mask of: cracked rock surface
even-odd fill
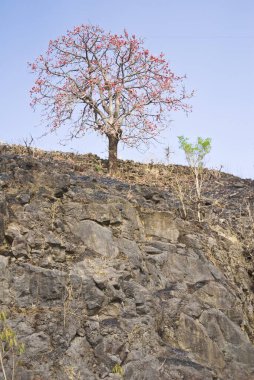
[[[150,186],[133,185],[96,174],[78,172],[65,160],[31,157],[2,151],[0,163],[0,309],[8,312],[10,324],[20,341],[24,342],[26,349],[16,373],[16,380],[122,379],[131,380],[254,380],[253,311],[253,278],[251,249],[246,255],[246,242],[239,232],[238,213],[230,195],[245,188],[251,196],[254,184],[230,176],[229,199],[231,203],[218,215],[214,211],[213,218],[200,223],[182,219],[177,211],[177,200],[171,190],[154,190]],[[116,365],[123,370],[115,374]],[[250,220],[248,236],[253,225]],[[225,223],[225,219],[232,221],[232,225]],[[244,222],[248,222],[246,214]]]

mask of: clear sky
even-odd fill
[[[160,137],[160,143],[155,144],[143,153],[120,147],[119,158],[134,159],[142,162],[157,161],[165,161],[165,147],[169,146],[172,153],[171,162],[184,163],[184,157],[178,150],[177,135],[184,135],[194,140],[198,136],[212,138],[212,150],[207,165],[213,168],[218,168],[223,164],[223,170],[243,177],[254,178],[254,13],[254,0],[95,0],[0,0],[0,36],[1,56],[0,65],[1,85],[0,140],[10,143],[21,143],[31,135],[35,138],[35,146],[50,150],[71,150],[83,153],[92,152],[106,158],[107,154],[106,141],[93,135],[69,143],[65,146],[59,145],[58,141],[64,138],[64,132],[37,139],[45,131],[40,124],[40,111],[34,113],[29,105],[29,92],[34,79],[27,66],[27,62],[32,61],[46,50],[49,40],[57,37],[73,27],[82,23],[96,24],[115,33],[121,33],[125,27],[131,33],[144,38],[146,46],[154,53],[164,52],[175,74],[187,74],[186,89],[195,90],[195,96],[191,101],[194,110],[188,117],[179,113],[172,113],[168,130]]]

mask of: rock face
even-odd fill
[[[177,199],[169,192],[156,190],[155,202],[147,193],[151,188],[139,186],[131,186],[116,180],[96,175],[79,175],[65,161],[43,160],[6,152],[1,155],[0,194],[0,308],[8,313],[11,327],[27,348],[16,371],[16,380],[116,379],[137,380],[181,380],[249,380],[254,379],[253,310],[253,278],[250,272],[250,259],[246,259],[245,246],[236,229],[230,228],[216,215],[209,221],[199,223],[181,219],[177,213]],[[230,213],[234,220],[234,209]]]

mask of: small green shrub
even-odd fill
[[[16,360],[17,356],[19,356],[23,354],[25,350],[24,344],[19,342],[17,338],[14,330],[8,325],[7,321],[7,317],[5,312],[1,311],[0,314],[0,367],[2,371],[3,376],[3,380],[7,380],[6,367],[8,363],[12,370],[11,380],[14,380],[15,376]]]
[[[183,136],[178,136],[180,148],[184,151],[187,162],[191,170],[191,172],[194,178],[195,184],[196,199],[198,219],[200,221],[202,220],[201,213],[201,204],[202,192],[204,180],[204,160],[206,156],[210,153],[211,149],[211,139],[209,138],[204,139],[200,137],[197,138],[197,142],[194,144],[190,143],[188,138],[186,138]]]
[[[209,138],[203,139],[200,137],[197,138],[197,142],[194,144],[190,144],[189,139],[182,136],[178,136],[180,147],[184,152],[188,163],[191,168],[203,168],[204,166],[204,159],[207,154],[210,153],[211,149],[211,139]]]
[[[124,372],[124,370],[121,365],[119,365],[118,363],[113,367],[112,372],[113,373],[118,374],[122,376],[123,376]]]

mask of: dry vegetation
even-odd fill
[[[143,186],[151,188],[155,191],[164,191],[171,192],[178,199],[180,216],[186,219],[193,220],[197,220],[197,203],[195,185],[195,179],[189,167],[180,165],[149,163],[140,163],[129,160],[119,160],[118,165],[118,169],[114,175],[114,179],[118,180],[132,186]],[[252,186],[252,181],[238,178],[218,170],[212,170],[204,169],[203,176],[203,185],[201,205],[201,212],[203,215],[203,220],[211,220],[214,214],[224,220],[224,222],[230,225],[240,221],[242,227],[238,229],[239,234],[246,237],[246,229],[244,226],[248,218],[248,225],[253,224],[254,216],[254,211]],[[92,154],[79,154],[67,152],[51,151],[46,151],[32,147],[28,145],[8,145],[2,144],[0,147],[0,152],[31,157],[35,159],[64,163],[65,172],[74,172],[81,175],[91,175],[95,177],[109,177],[108,168],[108,161]],[[248,227],[247,236],[254,231]],[[228,218],[227,214],[231,214],[233,210],[233,218]]]

